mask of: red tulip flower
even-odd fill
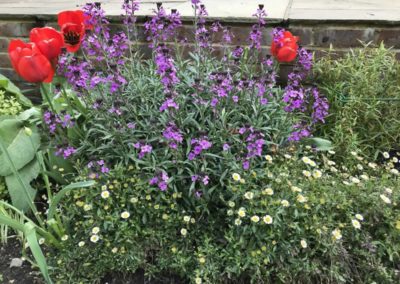
[[[31,30],[30,35],[30,41],[36,44],[41,53],[46,57],[52,62],[56,61],[61,52],[61,49],[64,45],[63,37],[58,31],[53,28],[49,27],[45,27],[43,28],[35,28]]]
[[[54,74],[54,70],[50,62],[47,57],[42,54],[39,49],[35,43],[26,43],[20,40],[12,40],[9,45],[8,51],[11,62],[13,67],[20,76],[27,81],[33,83],[45,82],[48,83],[52,81]]]
[[[297,41],[298,43],[298,38],[297,36],[293,36],[291,32],[287,31],[285,31],[282,37],[273,40],[271,47],[271,52],[274,57],[280,62],[290,62],[294,60],[297,56],[298,46]]]
[[[69,52],[76,52],[79,48],[82,40],[85,33],[85,29],[86,29],[84,21],[85,21],[85,17],[83,11],[78,10],[76,11],[63,11],[58,14],[58,23],[61,29],[62,34],[64,39],[65,46]]]

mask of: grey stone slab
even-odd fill
[[[315,0],[293,0],[293,1],[288,13],[288,18],[294,20],[322,20],[345,21],[400,21],[400,1],[394,0],[325,0],[321,1]]]
[[[229,19],[235,21],[252,21],[252,15],[257,9],[259,4],[263,4],[268,14],[269,19],[279,20],[283,19],[288,6],[291,0],[282,0],[278,1],[264,0],[203,0],[209,13],[209,18]],[[38,15],[53,15],[62,10],[74,9],[85,4],[88,0],[28,0],[22,1],[0,0],[0,17],[3,15]],[[190,0],[141,0],[141,8],[137,15],[151,15],[156,6],[155,2],[163,2],[163,6],[167,9],[177,9],[183,17],[193,17],[193,11]],[[117,16],[122,13],[121,6],[122,0],[100,0],[108,15]]]

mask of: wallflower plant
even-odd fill
[[[72,53],[63,53],[59,59],[58,72],[68,83],[53,91],[65,97],[66,106],[62,112],[51,108],[44,113],[44,122],[52,138],[49,142],[59,155],[72,160],[78,158],[89,165],[95,160],[104,160],[107,165],[134,163],[148,185],[156,189],[182,193],[190,199],[199,197],[211,199],[212,192],[226,187],[226,178],[233,171],[248,171],[264,163],[262,157],[269,147],[279,146],[311,136],[316,124],[323,123],[328,110],[328,103],[315,87],[308,87],[302,84],[312,66],[312,55],[297,45],[298,38],[281,29],[275,30],[272,53],[275,57],[265,56],[261,46],[261,32],[267,25],[265,9],[261,4],[254,15],[257,21],[249,38],[248,46],[234,47],[230,45],[233,35],[228,27],[224,27],[219,23],[208,24],[206,7],[198,1],[193,1],[195,32],[195,45],[190,47],[178,32],[182,27],[182,21],[178,10],[167,11],[158,3],[153,15],[143,26],[152,54],[150,59],[144,59],[136,43],[139,29],[135,13],[139,8],[136,1],[124,1],[123,6],[125,31],[111,32],[108,21],[100,4],[89,4],[84,7],[84,26],[93,29],[82,37],[81,47],[82,57]],[[279,61],[286,62],[292,61],[295,65],[287,86],[282,89],[277,83],[277,73]],[[219,32],[223,34],[223,54],[219,57],[213,43],[213,36]],[[71,97],[86,109],[83,113],[70,103]],[[70,139],[68,134],[72,130],[80,135]],[[100,171],[93,174],[105,174]]]

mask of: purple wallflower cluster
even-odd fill
[[[66,53],[60,59],[58,66],[58,72],[65,77],[78,94],[86,93],[100,85],[107,85],[111,94],[117,92],[121,87],[127,83],[126,79],[122,75],[121,69],[125,62],[124,58],[129,46],[127,37],[123,32],[119,32],[111,36],[108,25],[109,23],[105,16],[104,10],[98,5],[92,3],[88,3],[82,8],[86,16],[86,24],[94,27],[93,31],[86,35],[82,43],[82,50],[86,56],[85,60],[75,57],[68,57]],[[105,65],[105,71],[96,71],[99,64]]]
[[[173,149],[177,149],[178,145],[179,143],[180,145],[183,141],[183,136],[179,129],[178,128],[174,123],[170,123],[163,132],[163,136],[169,143],[169,147]]]
[[[221,72],[219,73],[212,73],[209,77],[212,82],[214,82],[212,84],[211,91],[217,96],[212,99],[211,104],[212,107],[215,107],[218,103],[221,98],[225,98],[229,96],[230,92],[234,89],[232,78],[230,74],[226,72]],[[233,99],[236,103],[238,98],[237,99],[233,98]]]
[[[151,145],[146,144],[142,144],[139,142],[138,142],[134,144],[133,145],[134,148],[139,150],[138,158],[141,159],[147,154],[151,153],[153,149]]]
[[[68,159],[71,156],[76,153],[77,150],[74,147],[66,145],[67,146],[62,146],[56,147],[55,155],[58,156],[63,156],[64,159]]]
[[[196,42],[200,48],[209,48],[211,45],[211,36],[210,32],[206,26],[206,18],[208,15],[208,13],[205,7],[201,2],[202,1],[192,1],[193,6],[195,11],[196,23],[197,27],[196,25],[195,36]],[[220,29],[221,25],[216,24],[211,28],[214,29]]]
[[[100,173],[104,174],[109,173],[110,170],[106,165],[104,160],[98,160],[96,161],[91,161],[87,164],[87,168],[92,171],[91,172],[90,176],[98,178]]]
[[[88,84],[90,80],[91,76],[91,68],[89,63],[85,61],[80,58],[74,57],[70,58],[66,56],[61,56],[59,60],[58,67],[58,72],[66,78],[68,82],[79,95],[85,90],[89,88]]]
[[[151,17],[151,19],[144,24],[145,30],[147,35],[147,39],[150,43],[150,48],[156,48],[160,42],[164,42],[175,37],[177,31],[182,25],[181,17],[178,11],[172,10],[170,14],[167,13],[161,4],[158,4],[157,10],[155,10],[155,15]]]
[[[311,134],[311,128],[305,123],[299,123],[293,126],[294,129],[297,129],[291,133],[288,139],[290,141],[300,141],[301,139],[309,137]]]
[[[123,11],[125,12],[123,22],[128,28],[128,32],[132,32],[132,27],[136,22],[135,12],[139,10],[139,5],[138,1],[134,0],[124,0],[124,2],[122,6]]]
[[[167,93],[173,88],[173,86],[179,82],[179,79],[176,74],[176,68],[174,65],[174,61],[171,55],[168,47],[163,44],[159,44],[161,45],[156,48],[155,61],[157,68],[157,73],[161,78],[161,83],[163,84],[164,88]]]
[[[150,179],[149,184],[152,185],[157,185],[160,190],[163,191],[167,190],[169,177],[168,178],[168,174],[165,172],[163,171],[157,174],[157,175]]]
[[[237,60],[241,58],[244,52],[244,50],[241,46],[237,46],[232,52],[232,54],[233,58]]]
[[[203,138],[196,139],[192,139],[191,141],[191,145],[193,149],[189,154],[188,157],[189,160],[193,160],[194,159],[198,156],[205,150],[209,149],[212,147],[212,143],[209,141],[207,137],[201,137]]]
[[[304,88],[301,83],[308,75],[312,67],[312,54],[303,48],[298,50],[299,57],[298,64],[294,69],[294,71],[288,75],[288,83],[283,96],[283,101],[287,104],[284,109],[285,111],[290,112],[299,111],[304,113],[309,111],[311,114],[311,121],[308,125],[305,121],[303,121],[293,126],[295,130],[288,139],[291,141],[297,141],[310,136],[313,125],[319,122],[325,122],[325,118],[328,114],[329,106],[327,99],[325,97],[321,96],[317,88]],[[309,106],[311,102],[312,104],[311,110]]]
[[[66,128],[70,128],[74,126],[74,122],[70,114],[65,113],[60,115],[54,113],[48,110],[44,112],[43,117],[44,122],[49,128],[50,134],[54,134],[58,126],[65,129]]]
[[[244,140],[246,144],[246,147],[247,153],[242,163],[243,169],[248,170],[250,166],[250,159],[255,157],[259,157],[263,155],[262,154],[263,147],[266,143],[264,139],[264,134],[259,131],[255,131],[253,127],[243,127],[239,129],[239,134],[240,134],[246,137]]]
[[[258,20],[257,24],[253,25],[252,30],[249,37],[250,44],[250,48],[254,48],[258,50],[262,49],[261,48],[261,45],[263,28],[265,27],[266,23],[265,18],[267,15],[264,9],[264,5],[259,5],[259,7],[254,15]]]
[[[192,182],[200,181],[204,184],[202,185],[208,185],[210,179],[208,175],[192,175],[191,178]]]
[[[319,122],[323,122],[324,124],[326,116],[328,115],[329,105],[327,98],[323,97],[321,97],[317,88],[312,88],[311,91],[314,100],[312,108],[313,108],[312,117],[312,121],[314,124]]]

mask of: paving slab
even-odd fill
[[[319,0],[293,0],[289,9],[287,18],[291,20],[309,20],[348,21],[400,21],[400,0]]]
[[[286,12],[288,6],[291,0],[282,0],[278,1],[264,0],[203,0],[202,2],[206,5],[210,18],[216,18],[224,20],[237,21],[253,21],[252,15],[257,9],[259,4],[263,4],[268,14],[269,19],[277,21],[282,21]],[[52,16],[63,10],[75,9],[85,4],[88,0],[19,0],[15,1],[11,0],[0,0],[0,17],[10,16],[19,17],[39,16]],[[141,8],[137,15],[151,15],[155,7],[157,2],[162,2],[165,9],[177,9],[184,18],[193,16],[193,11],[190,0],[141,0]],[[121,6],[122,0],[99,0],[109,16],[118,16],[122,13]]]

